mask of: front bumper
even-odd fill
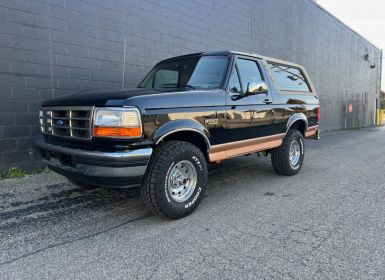
[[[133,150],[112,152],[90,151],[49,144],[44,139],[40,139],[35,142],[35,146],[42,156],[43,161],[54,171],[71,179],[101,187],[111,187],[118,188],[139,185],[146,171],[147,165],[153,150],[151,147]]]

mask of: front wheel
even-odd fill
[[[304,160],[304,142],[302,134],[297,130],[290,129],[286,135],[281,146],[272,150],[271,157],[272,164],[274,169],[276,173],[283,175],[290,176],[297,174],[301,168]]]
[[[145,175],[143,185],[141,189],[143,198],[145,203],[152,213],[157,214],[170,219],[178,219],[186,216],[192,213],[199,204],[206,188],[208,173],[206,160],[201,150],[191,143],[180,141],[170,141],[162,144],[156,149],[151,159]]]

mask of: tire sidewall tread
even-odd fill
[[[169,141],[159,145],[151,158],[146,172],[141,190],[143,199],[145,203],[152,213],[168,218],[175,219],[184,217],[192,213],[199,204],[203,196],[207,183],[207,164],[204,156],[201,150],[191,143],[182,141]],[[195,165],[197,173],[197,184],[191,196],[184,202],[177,202],[170,197],[168,192],[167,183],[169,173],[173,166],[181,160],[188,160]]]
[[[297,174],[300,170],[302,166],[304,161],[305,151],[304,139],[302,133],[299,131],[294,129],[290,129],[286,135],[281,146],[272,150],[271,159],[273,168],[275,172],[282,175],[291,176]],[[293,168],[290,164],[289,157],[290,145],[294,139],[297,139],[300,145],[301,153],[299,161],[297,168]]]

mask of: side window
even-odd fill
[[[263,81],[263,79],[259,68],[256,61],[249,60],[243,59],[238,59],[237,62],[239,72],[243,90],[245,91],[246,90],[249,83],[259,83]]]
[[[229,88],[230,92],[235,93],[240,93],[241,91],[241,86],[239,78],[236,67],[234,65],[232,72],[229,83]]]
[[[178,85],[178,79],[179,73],[178,71],[168,70],[162,70],[164,69],[157,71],[155,76],[154,78],[154,82],[153,87],[156,88],[160,88],[170,86],[174,86]]]
[[[310,89],[307,81],[306,81],[305,77],[299,68],[282,64],[268,63],[270,69],[277,85],[281,90],[292,91],[310,92]]]

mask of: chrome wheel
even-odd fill
[[[168,181],[168,191],[171,197],[177,202],[183,202],[189,199],[194,192],[197,182],[197,172],[195,166],[190,161],[184,160],[177,163],[172,169],[169,176]]]
[[[301,153],[301,149],[299,141],[296,139],[294,139],[291,144],[290,146],[289,153],[289,161],[292,168],[296,168],[299,166],[297,166],[300,160]]]

